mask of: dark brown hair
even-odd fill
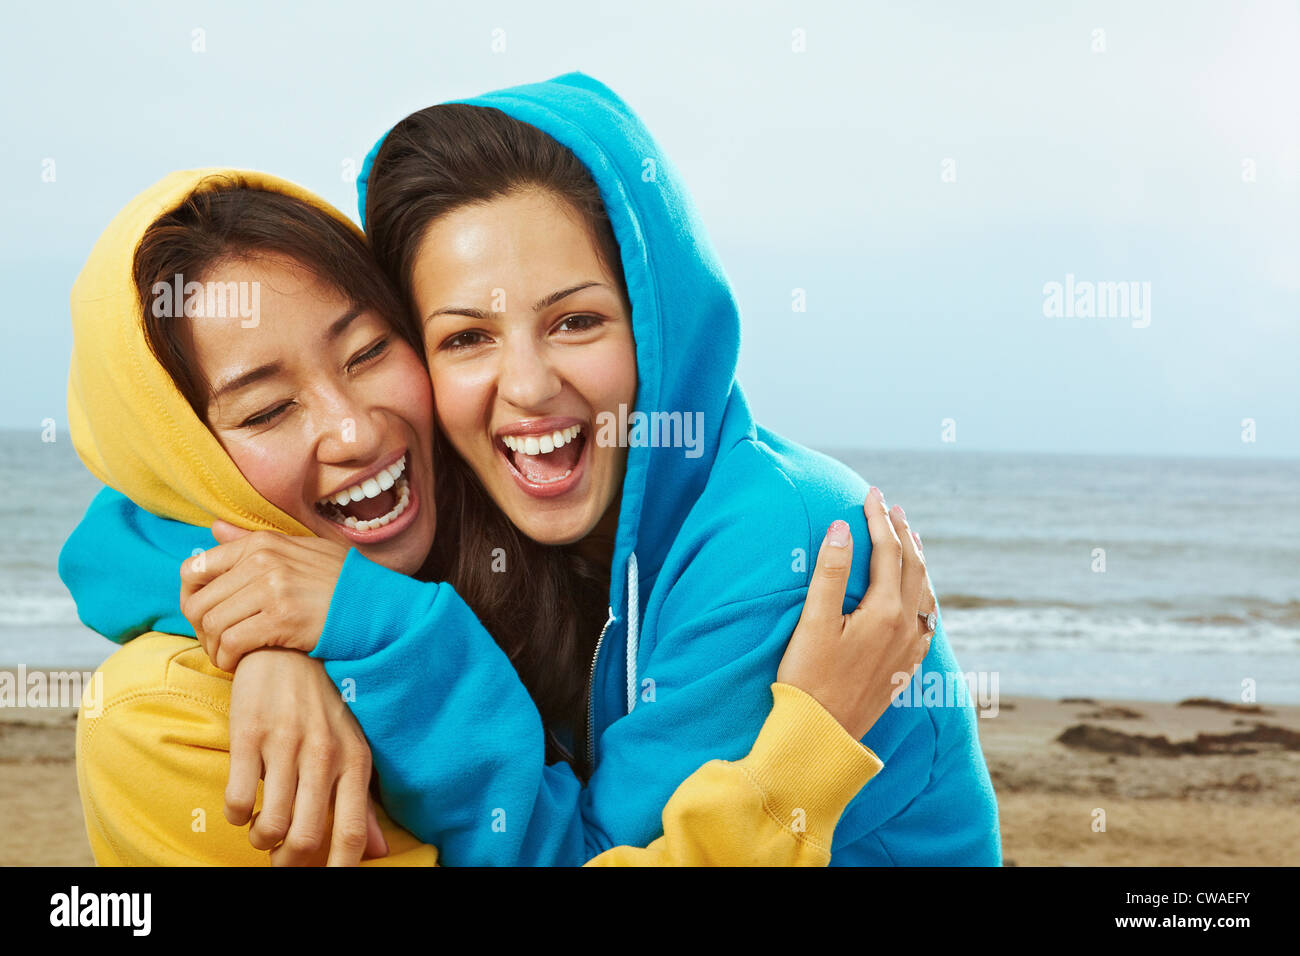
[[[423,356],[423,344],[419,337],[411,338],[409,324],[396,321],[403,312],[399,297],[377,268],[363,238],[350,227],[314,204],[283,193],[254,187],[236,176],[209,176],[174,209],[157,218],[146,231],[134,254],[133,276],[141,304],[145,336],[151,350],[200,418],[204,420],[211,385],[203,380],[192,358],[185,322],[156,314],[154,288],[157,282],[169,286],[178,274],[183,282],[201,281],[222,262],[276,254],[295,262],[357,306],[372,309],[392,323],[396,331]],[[179,303],[173,303],[169,313],[180,314]]]
[[[610,568],[579,553],[575,547],[539,545],[505,518],[468,466],[449,473],[439,490],[440,531],[431,556],[431,570],[450,581],[508,653],[549,728],[564,726],[574,731],[579,753],[571,761],[581,777],[587,770],[582,759],[582,734],[586,728],[586,686],[593,649],[605,618]],[[579,158],[549,135],[498,110],[462,104],[444,104],[412,113],[389,131],[370,170],[365,209],[366,230],[375,256],[404,299],[410,337],[423,336],[412,293],[414,262],[429,225],[457,209],[537,187],[568,203],[588,230],[602,264],[614,275],[626,303],[627,295],[619,248],[596,183]],[[494,573],[494,558],[506,561],[506,573]]]
[[[411,305],[410,292],[415,258],[426,230],[433,222],[462,207],[507,196],[527,188],[542,188],[569,204],[589,231],[601,263],[613,274],[626,298],[619,248],[599,190],[588,170],[571,151],[543,132],[494,108],[444,103],[410,114],[388,133],[373,164],[367,185],[365,223],[371,247],[382,268]],[[409,316],[417,336],[421,332],[413,308]]]

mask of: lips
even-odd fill
[[[418,499],[414,494],[406,471],[407,456],[404,450],[397,459],[358,478],[348,485],[324,497],[316,503],[316,510],[348,537],[360,542],[371,543],[392,537],[409,527],[418,508]]]
[[[497,447],[505,461],[511,476],[526,494],[536,497],[552,497],[565,493],[580,479],[586,457],[587,436],[585,424],[573,419],[544,419],[518,423],[499,432]]]

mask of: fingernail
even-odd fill
[[[912,529],[911,533],[914,541],[919,551],[923,551],[921,540],[919,533]]]
[[[842,520],[836,520],[830,526],[826,535],[826,543],[834,547],[842,548],[847,546],[850,536],[848,524]]]
[[[901,505],[895,505],[892,510],[896,512],[900,518],[905,520],[906,518],[904,510]]]
[[[879,502],[884,505],[885,501],[882,490],[875,486],[871,486],[869,494],[875,498]]]

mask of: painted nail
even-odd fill
[[[826,543],[834,547],[842,548],[848,545],[850,534],[848,524],[842,520],[836,520],[829,527],[826,537]]]
[[[906,516],[904,510],[901,505],[895,505],[892,510],[895,511],[900,519],[906,520]]]

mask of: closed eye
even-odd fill
[[[390,339],[385,337],[361,354],[352,360],[347,366],[350,371],[369,363],[377,359],[385,353],[390,343]]]
[[[251,417],[242,422],[240,428],[253,428],[270,423],[276,420],[292,406],[293,402],[284,402],[284,403],[258,415]]]

